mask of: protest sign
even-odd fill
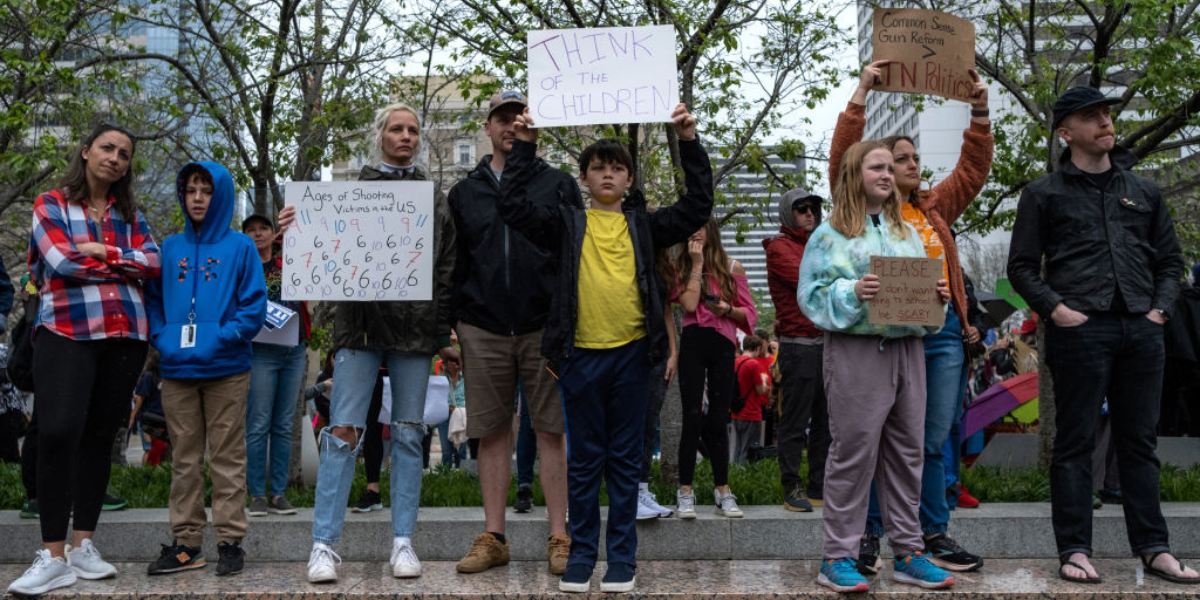
[[[528,92],[531,115],[536,127],[550,127],[626,123],[671,122],[672,112],[679,101],[674,30],[668,26],[646,26],[528,31]]]
[[[285,189],[285,204],[296,206],[296,219],[285,235],[283,269],[282,298],[288,300],[386,301],[419,301],[432,299],[434,237],[433,200],[434,184],[428,181],[359,181],[355,182],[294,182]]]
[[[875,8],[872,34],[873,62],[887,59],[893,61],[882,69],[883,84],[874,86],[874,90],[936,95],[955,100],[968,102],[975,83],[968,71],[974,67],[975,55],[975,28],[972,22],[939,11],[919,9]]]
[[[870,272],[878,276],[880,280],[880,289],[876,296],[869,301],[868,323],[883,325],[943,325],[945,318],[944,307],[937,291],[937,281],[943,277],[941,259],[870,256]]]

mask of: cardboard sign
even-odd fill
[[[872,324],[894,325],[941,326],[945,320],[945,309],[937,291],[937,281],[943,277],[940,259],[870,256],[870,272],[880,277],[880,291],[869,303],[868,321]]]
[[[883,84],[874,86],[873,90],[928,94],[968,102],[974,83],[968,71],[975,66],[975,28],[972,22],[939,11],[919,9],[875,8],[872,34],[873,62],[887,59],[892,61],[883,71]]]
[[[358,182],[294,182],[285,189],[286,204],[296,206],[296,221],[285,233],[282,298],[286,300],[375,301],[426,301],[432,298],[434,238],[433,198],[434,184],[429,181],[362,181]]]
[[[527,44],[529,107],[536,127],[549,127],[626,123],[670,122],[672,112],[679,101],[674,30],[669,26],[647,26],[529,31]]]

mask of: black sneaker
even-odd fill
[[[962,572],[973,571],[980,568],[983,564],[983,559],[968,552],[946,534],[942,533],[925,540],[925,553],[928,559],[937,566],[949,571]]]
[[[635,584],[635,566],[623,563],[609,563],[607,571],[602,579],[600,587],[601,592],[615,592],[620,593],[633,591]]]
[[[882,561],[880,555],[880,536],[875,534],[868,533],[863,536],[860,542],[860,547],[857,567],[859,572],[865,576],[870,576],[878,574],[882,566]]]
[[[381,510],[383,506],[379,492],[367,489],[363,493],[357,503],[351,507],[351,512],[362,513],[370,512],[374,510]]]
[[[216,575],[220,576],[238,574],[244,570],[245,552],[240,546],[240,542],[236,541],[234,542],[220,542],[217,547],[219,556],[218,563],[216,570]]]
[[[40,517],[38,505],[38,501],[35,499],[31,499],[26,502],[21,509],[19,515],[23,519],[37,519]]]
[[[804,492],[800,487],[796,487],[785,497],[784,508],[789,511],[796,512],[813,512],[813,506],[806,497]]]
[[[513,510],[517,513],[527,513],[531,511],[533,503],[533,496],[531,488],[523,487],[518,487],[517,494],[513,506]]]
[[[102,511],[116,511],[125,509],[129,506],[126,500],[106,492],[104,498],[102,506]]]
[[[200,547],[191,547],[180,545],[177,539],[170,545],[162,545],[161,555],[148,568],[148,575],[168,574],[188,570],[202,568],[207,564],[202,556]]]

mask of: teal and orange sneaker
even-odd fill
[[[865,592],[869,590],[869,585],[865,577],[859,573],[854,560],[850,558],[824,560],[822,563],[820,573],[817,582],[823,586],[840,593]]]
[[[955,581],[953,576],[948,572],[932,564],[922,552],[914,552],[907,555],[894,558],[893,563],[893,579],[898,582],[930,589],[948,588],[954,585]]]

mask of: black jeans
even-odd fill
[[[730,419],[729,409],[735,381],[734,359],[735,347],[731,341],[712,328],[689,325],[683,329],[680,341],[678,373],[683,414],[683,424],[679,452],[680,484],[688,486],[692,485],[696,461],[697,444],[703,439],[711,463],[715,487],[727,485],[729,454],[727,425]],[[703,409],[706,380],[708,404],[707,413]]]
[[[75,341],[42,328],[37,333],[33,364],[38,418],[37,496],[39,503],[42,538],[45,543],[65,541],[73,504],[75,531],[95,531],[98,521],[111,469],[110,455],[113,439],[128,408],[147,350],[146,342],[127,339]]]
[[[777,451],[783,489],[786,494],[804,485],[799,475],[803,453],[807,446],[809,465],[806,492],[809,497],[822,498],[826,461],[832,439],[829,432],[828,408],[823,379],[823,345],[805,345],[794,343],[781,343],[777,359],[782,376],[783,393],[780,418],[777,431]]]
[[[1128,538],[1133,552],[1139,555],[1169,550],[1167,526],[1161,511],[1159,489],[1160,465],[1155,453],[1165,353],[1162,327],[1140,314],[1088,313],[1089,320],[1077,327],[1063,328],[1047,323],[1045,334],[1045,354],[1054,382],[1057,429],[1051,471],[1052,517],[1059,555],[1064,556],[1077,552],[1092,555],[1092,454],[1095,445],[1097,420],[1103,400],[1108,397],[1113,438],[1124,501],[1124,512]]]

